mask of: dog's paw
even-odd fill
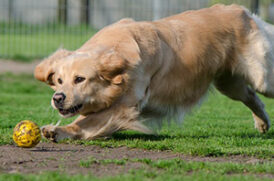
[[[81,138],[81,137],[75,135],[70,128],[71,127],[64,126],[50,125],[46,125],[41,128],[42,135],[47,139],[53,142],[57,142],[61,140],[69,138],[69,139],[78,138],[78,137]]]
[[[270,126],[266,123],[264,122],[260,122],[258,121],[256,122],[255,123],[255,128],[259,130],[259,132],[264,133],[266,133],[268,131],[269,127]]]
[[[45,125],[47,126],[43,126],[41,129],[42,135],[47,139],[51,141],[56,142],[58,141],[58,135],[56,130],[56,126],[50,125]]]
[[[262,133],[266,133],[270,127],[270,125],[269,121],[267,122],[264,121],[253,113],[253,117],[255,122],[254,121],[255,125],[255,128],[258,129],[259,132]]]

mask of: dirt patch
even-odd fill
[[[9,72],[15,74],[23,74],[21,73],[28,74],[32,74],[36,65],[41,61],[34,61],[30,63],[26,63],[13,61],[9,60],[0,60],[0,73],[4,73]]]
[[[261,162],[265,162],[268,160],[259,159],[251,157],[236,156],[228,157],[196,157],[177,154],[167,151],[153,151],[138,149],[131,149],[126,147],[112,148],[103,148],[96,146],[88,146],[69,144],[40,143],[36,148],[27,149],[21,148],[11,145],[0,146],[0,171],[7,173],[40,173],[46,171],[61,171],[71,174],[81,173],[84,174],[91,173],[97,176],[114,175],[123,173],[127,173],[131,169],[147,168],[149,169],[147,165],[140,162],[125,161],[124,163],[116,162],[114,160],[131,160],[136,158],[141,159],[145,158],[154,160],[161,159],[168,159],[179,158],[188,161],[198,161],[221,162],[253,163]],[[90,159],[97,160],[88,165],[82,163],[89,163]],[[105,164],[99,161],[109,160],[113,160]]]

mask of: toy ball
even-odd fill
[[[13,131],[13,139],[16,144],[20,147],[29,148],[36,146],[40,141],[41,139],[41,134],[40,129],[37,124],[33,122],[28,120],[24,120],[24,121],[19,122],[15,127]]]

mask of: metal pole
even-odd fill
[[[153,20],[157,20],[161,18],[161,1],[159,0],[153,0]]]
[[[11,22],[13,14],[13,0],[9,0],[8,3],[8,18],[9,22]]]
[[[80,11],[81,15],[80,17],[81,19],[81,23],[83,23],[87,25],[89,24],[90,10],[90,6],[89,8],[90,4],[90,0],[82,0],[81,3],[81,13]]]
[[[67,22],[67,0],[58,0],[58,22],[61,23],[66,24]]]
[[[252,0],[251,3],[251,9],[252,13],[259,15],[259,0]]]

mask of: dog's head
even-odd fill
[[[69,117],[78,114],[86,115],[106,109],[112,105],[127,89],[127,83],[129,78],[127,72],[127,62],[123,57],[119,56],[117,52],[112,49],[105,49],[92,54],[71,52],[61,49],[52,55],[37,66],[35,70],[35,77],[39,80],[48,83],[55,91],[51,102],[53,107],[58,110],[63,117]]]

